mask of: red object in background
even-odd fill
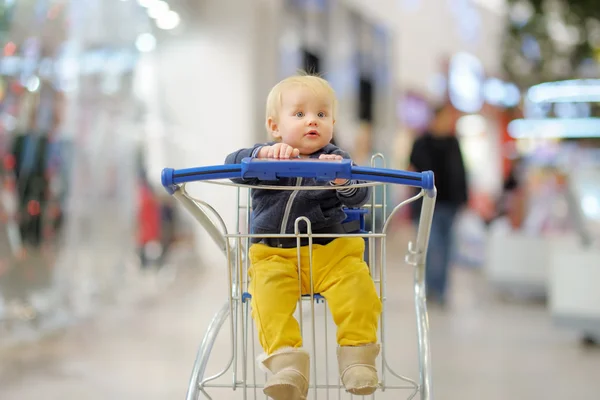
[[[512,164],[510,157],[510,150],[514,148],[514,144],[515,140],[508,133],[508,123],[510,122],[510,118],[505,111],[499,115],[499,120],[501,136],[500,138],[501,144],[502,169],[503,177],[505,180],[509,175]]]
[[[10,89],[13,93],[17,95],[21,95],[25,90],[24,86],[22,85],[17,81],[13,81],[10,85]]]
[[[149,186],[145,184],[139,184],[138,215],[138,221],[139,225],[138,236],[138,245],[144,245],[152,241],[156,241],[160,240],[161,225],[160,212],[160,204],[155,195]]]
[[[14,42],[9,42],[5,45],[4,50],[4,56],[9,57],[9,56],[13,56],[15,54],[17,47]]]
[[[509,175],[511,170],[514,157],[517,155],[516,140],[509,135],[508,130],[508,126],[511,121],[517,118],[521,118],[521,112],[513,109],[507,109],[499,113],[498,117],[500,133],[500,145],[502,161],[502,166],[503,178],[506,179]]]
[[[4,168],[10,171],[14,169],[16,165],[16,161],[14,156],[11,154],[6,154],[3,159]]]
[[[29,215],[33,216],[37,216],[39,215],[41,211],[41,207],[39,202],[35,200],[30,200],[28,203],[27,208]]]

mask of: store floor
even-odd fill
[[[185,398],[191,369],[203,334],[213,315],[225,300],[226,269],[216,266],[211,268],[188,268],[181,270],[175,282],[162,294],[135,306],[114,309],[94,319],[37,343],[6,350],[0,356],[0,400],[66,399],[157,400]],[[446,310],[430,309],[430,321],[434,392],[436,399],[449,400],[563,399],[570,398],[596,400],[600,395],[600,349],[581,347],[577,335],[554,327],[543,304],[501,300],[490,289],[477,271],[457,268],[453,272],[451,302]],[[404,265],[399,251],[392,249],[389,253],[387,317],[387,358],[396,371],[413,378],[418,378],[416,355],[416,331],[411,298],[412,271]],[[215,372],[226,365],[230,354],[230,342],[226,328],[215,344],[209,372]],[[242,399],[242,392],[213,388],[210,393],[215,400]],[[388,391],[377,395],[377,399],[407,398],[408,393]],[[330,377],[334,376],[336,366],[333,358],[329,358]],[[323,374],[321,358],[319,375]],[[309,316],[307,306],[303,315]],[[330,398],[338,398],[336,391]]]

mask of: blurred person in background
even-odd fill
[[[446,302],[447,283],[453,243],[453,225],[460,208],[466,204],[468,199],[466,171],[458,140],[455,133],[455,128],[458,112],[448,103],[436,109],[430,125],[423,134],[414,141],[410,156],[410,169],[419,172],[430,170],[434,172],[437,191],[437,197],[431,230],[427,259],[426,272],[427,300],[443,307]],[[412,202],[412,219],[417,222],[420,215],[422,201]]]

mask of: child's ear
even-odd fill
[[[278,138],[282,137],[281,136],[279,132],[278,124],[276,122],[273,117],[269,117],[267,120],[267,125],[273,137]]]

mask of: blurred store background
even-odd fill
[[[206,269],[221,268],[224,261],[206,233],[161,189],[160,169],[219,164],[231,149],[268,139],[264,127],[264,100],[273,83],[301,69],[320,74],[330,81],[341,101],[334,140],[349,151],[357,163],[369,165],[372,154],[383,153],[388,167],[407,169],[413,142],[428,128],[435,109],[443,105],[452,111],[451,124],[460,143],[468,176],[469,204],[456,219],[453,262],[458,279],[478,279],[478,293],[514,307],[534,310],[549,321],[547,329],[567,338],[554,346],[576,347],[600,342],[600,199],[600,6],[592,0],[0,0],[0,399],[35,397],[9,397],[14,375],[3,379],[2,352],[37,346],[46,339],[80,327],[116,309],[135,309],[149,300],[172,296],[182,276],[203,276]],[[229,225],[234,221],[235,198],[223,187],[198,188],[198,195],[218,208]],[[404,241],[413,229],[408,210],[393,222],[398,241]],[[579,355],[586,358],[587,367],[600,371],[600,353],[592,347]],[[389,202],[397,202],[413,193],[408,188],[387,191]],[[598,382],[584,381],[590,391],[578,398],[600,399]],[[532,389],[532,398],[554,398],[545,391]],[[119,400],[143,398],[134,393]]]

